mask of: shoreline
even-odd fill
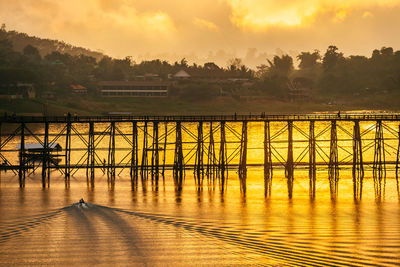
[[[62,98],[55,100],[33,99],[24,99],[8,100],[0,99],[0,115],[10,114],[33,116],[62,116],[68,113],[79,115],[144,115],[211,115],[251,114],[260,114],[260,113],[281,115],[288,114],[327,113],[334,113],[339,111],[345,113],[358,113],[362,112],[367,113],[391,113],[400,112],[400,106],[387,104],[376,104],[372,105],[368,103],[360,104],[352,103],[328,104],[321,102],[287,102],[275,100],[266,101],[262,100],[247,102],[235,100],[231,98],[218,98],[207,101],[192,102],[173,97],[163,98],[100,98],[90,97],[74,98]]]

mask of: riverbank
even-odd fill
[[[322,100],[318,100],[306,102],[287,102],[275,100],[267,100],[263,99],[259,100],[245,101],[237,100],[230,97],[221,97],[206,101],[193,102],[174,97],[162,98],[99,98],[85,96],[87,97],[69,97],[55,100],[33,99],[20,99],[10,100],[0,99],[0,110],[1,114],[7,113],[21,115],[37,115],[41,114],[52,115],[63,115],[67,113],[82,115],[105,115],[111,113],[124,113],[134,115],[193,115],[200,114],[204,115],[213,114],[228,114],[239,113],[243,114],[264,112],[270,114],[303,113],[317,112],[365,110],[382,110],[390,112],[395,112],[400,110],[400,104],[397,97],[370,100],[358,99],[343,100],[335,102],[330,102]]]

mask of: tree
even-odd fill
[[[297,57],[298,60],[300,60],[299,67],[301,69],[313,68],[314,67],[318,64],[318,62],[321,58],[321,56],[318,50],[314,50],[314,52],[313,53],[307,52],[301,52]]]
[[[188,66],[188,60],[187,62],[186,58],[182,58],[180,62],[180,66],[184,68],[187,68]]]
[[[394,52],[392,47],[382,47],[380,51],[381,55],[386,56],[393,56],[393,54]]]
[[[336,67],[338,63],[344,59],[343,54],[344,53],[337,53],[338,49],[336,46],[330,45],[332,46],[329,46],[323,58],[322,63],[323,61],[323,66],[325,71],[331,71]]]
[[[243,63],[242,65],[242,60],[239,58],[233,58],[228,61],[228,70],[233,71],[239,70],[242,67]]]
[[[277,56],[274,56],[273,61],[268,60],[269,65],[269,71],[271,74],[281,76],[288,77],[292,70],[294,69],[293,64],[293,58],[288,55],[282,55],[281,57]]]
[[[217,65],[213,62],[207,62],[209,63],[205,63],[203,68],[206,70],[212,70],[210,71],[214,70],[218,70],[220,69],[218,65]]]
[[[33,59],[38,61],[41,60],[41,57],[39,52],[37,48],[29,44],[23,49],[23,54]]]

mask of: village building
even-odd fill
[[[87,95],[88,91],[86,87],[83,86],[78,84],[79,85],[70,85],[71,89],[72,89],[72,93],[78,95]]]
[[[32,99],[36,98],[36,91],[34,85],[31,83],[18,83],[14,84],[4,84],[0,85],[0,98],[7,99],[20,99],[27,98]]]
[[[44,144],[40,143],[25,143],[23,152],[24,152],[22,156],[26,165],[30,165],[33,167],[43,162],[44,156],[47,151],[49,153],[47,159],[52,165],[56,165],[62,160],[59,158],[64,156],[64,155],[57,153],[62,151],[62,146],[58,143],[48,143],[48,148],[44,147]],[[21,144],[18,144],[16,148],[22,153]]]
[[[186,80],[191,78],[191,75],[189,74],[184,70],[181,70],[179,71],[171,77],[173,77],[175,79],[182,80]]]
[[[240,75],[218,68],[210,69],[194,69],[186,68],[188,69],[183,69],[172,75],[169,77],[178,81],[194,81],[203,82],[216,83],[214,82],[223,83],[232,83],[245,82],[250,79],[240,77]]]
[[[44,91],[43,93],[42,91],[41,98],[49,100],[55,100],[56,98],[55,93],[52,91]]]
[[[301,101],[305,101],[310,99],[312,95],[312,81],[306,78],[301,77],[297,77],[292,81],[288,83],[288,88],[289,100],[292,102]]]
[[[157,81],[103,81],[98,84],[101,96],[106,97],[167,97],[169,89],[169,83],[165,82]]]

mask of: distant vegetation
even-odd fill
[[[22,33],[14,31],[6,31],[4,23],[1,28],[2,32],[2,38],[8,39],[13,45],[14,50],[22,53],[26,46],[30,45],[38,49],[39,54],[43,57],[55,51],[62,53],[66,53],[75,56],[83,55],[95,58],[96,60],[100,60],[104,55],[104,54],[80,47],[73,46],[62,41],[53,40],[40,38],[27,35],[26,33]]]
[[[344,56],[336,46],[329,46],[326,51],[301,52],[297,57],[298,67],[294,67],[294,59],[288,55],[276,56],[252,70],[245,66],[240,59],[232,59],[224,69],[211,62],[201,65],[189,65],[185,59],[172,63],[158,59],[136,63],[132,58],[116,59],[82,48],[72,46],[59,41],[46,40],[13,31],[6,31],[4,25],[0,30],[0,88],[20,82],[33,83],[39,96],[43,92],[53,91],[58,97],[71,97],[70,84],[79,84],[88,88],[89,97],[96,98],[97,82],[104,80],[120,80],[155,79],[168,80],[172,74],[182,70],[211,77],[218,76],[218,79],[193,80],[180,85],[179,90],[172,88],[169,97],[178,97],[182,100],[189,102],[209,100],[220,96],[223,90],[224,96],[240,102],[252,98],[286,102],[290,101],[308,103],[344,104],[349,105],[355,104],[367,107],[374,108],[374,103],[380,102],[380,107],[386,104],[389,109],[400,107],[400,51],[395,51],[390,47],[385,47],[373,51],[370,57],[360,56]],[[236,79],[242,82],[231,83],[223,82],[228,79]]]
[[[352,102],[356,99],[348,97],[363,98],[370,98],[376,95],[387,95],[400,94],[400,51],[395,51],[390,47],[385,47],[373,51],[371,57],[359,56],[352,56],[346,57],[340,52],[336,46],[329,46],[323,55],[319,51],[307,52],[303,52],[298,55],[299,65],[298,69],[294,69],[293,64],[293,59],[289,56],[285,55],[280,57],[275,56],[272,61],[268,61],[268,65],[263,65],[259,66],[256,75],[259,79],[258,86],[258,90],[268,94],[272,94],[282,98],[287,95],[289,87],[286,85],[292,81],[300,80],[302,84],[311,89],[311,93],[315,99],[322,98],[324,99],[329,98],[333,101],[345,98]]]

